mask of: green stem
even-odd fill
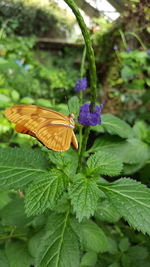
[[[80,77],[82,80],[84,73],[84,72],[85,66],[84,68],[85,64],[86,52],[86,46],[84,46],[82,57],[80,71]],[[80,92],[81,92],[81,91],[80,90]]]
[[[91,103],[90,108],[91,112],[93,112],[95,106],[96,98],[96,90],[97,86],[96,79],[96,69],[94,53],[92,46],[89,30],[87,29],[86,25],[74,0],[64,0],[68,5],[71,9],[76,17],[77,20],[82,32],[85,42],[86,49],[89,65],[90,81],[91,95],[90,99]]]
[[[127,44],[124,33],[123,34],[122,30],[119,30],[119,32],[121,36],[125,49],[129,48],[128,47]]]
[[[80,77],[82,80],[84,73],[85,65],[86,51],[86,47],[84,46],[82,57],[80,71]],[[80,156],[82,144],[82,132],[83,128],[82,125],[79,129],[79,150],[78,152]],[[83,92],[84,91],[80,90],[79,95],[80,106],[82,105],[83,99]]]
[[[82,142],[82,146],[81,151],[79,155],[79,162],[77,172],[79,172],[81,168],[82,164],[83,157],[84,155],[85,150],[86,152],[86,147],[90,131],[90,126],[87,126],[85,129],[85,131],[84,138]]]
[[[139,42],[145,51],[146,49],[146,47],[138,35],[132,32],[127,32],[124,34],[129,35],[131,35],[135,37]]]

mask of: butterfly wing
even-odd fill
[[[63,125],[45,125],[45,126],[40,128],[36,134],[37,138],[50,149],[61,152],[66,151],[70,148],[71,141],[73,129]]]
[[[69,117],[65,116],[65,115],[55,111],[32,105],[17,105],[6,109],[5,114],[8,119],[12,122],[16,123],[16,130],[19,132],[25,133],[35,137],[41,141],[44,145],[51,149],[55,151],[65,151],[69,149],[73,133],[73,127],[70,127]]]

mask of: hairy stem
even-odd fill
[[[85,128],[85,132],[84,137],[82,143],[81,151],[79,155],[79,162],[77,172],[79,172],[81,168],[82,164],[83,157],[84,155],[85,150],[86,152],[86,147],[90,131],[90,126],[88,126]]]

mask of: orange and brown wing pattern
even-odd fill
[[[32,105],[17,105],[6,109],[5,114],[8,120],[12,122],[16,123],[16,131],[28,134],[35,137],[51,150],[58,151],[65,151],[69,149],[71,141],[72,141],[75,148],[77,149],[77,142],[73,130],[74,126],[70,124],[70,118],[58,112],[48,109]]]
[[[50,149],[61,152],[66,151],[70,148],[71,141],[73,130],[73,129],[63,125],[50,125],[50,124],[42,127],[38,130],[36,134],[38,139]]]

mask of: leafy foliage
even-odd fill
[[[128,223],[138,230],[143,231],[141,232],[150,234],[149,228],[150,212],[150,190],[144,185],[138,182],[128,178],[122,178],[109,185],[100,185],[100,187],[105,193],[109,198],[110,201],[120,214],[122,216],[128,221]]]
[[[120,173],[122,169],[122,161],[117,156],[103,152],[99,151],[90,156],[87,162],[87,165],[89,169],[90,173],[98,174],[98,173],[103,175],[114,176],[120,174]]]
[[[92,215],[93,215],[96,208],[97,202],[100,194],[100,190],[98,188],[96,183],[93,179],[89,179],[87,178],[83,175],[81,174],[79,174],[74,177],[74,182],[69,188],[69,194],[73,208],[76,214],[76,216],[79,220],[80,222],[84,217],[88,218]]]
[[[64,190],[65,190],[67,182],[67,177],[63,176],[63,173],[58,170],[54,169],[50,171],[52,172],[46,173],[46,174],[42,176],[42,178],[32,183],[29,187],[27,191],[25,204],[27,213],[29,216],[38,214],[42,213],[48,208],[53,208],[53,207],[57,202]]]
[[[102,126],[105,130],[107,132],[111,134],[115,134],[123,138],[127,138],[131,136],[132,136],[132,130],[130,126],[124,121],[111,114],[105,114],[103,115],[102,116]]]
[[[8,241],[6,247],[5,252],[8,260],[9,266],[17,266],[15,267],[24,266],[22,267],[31,266],[29,265],[33,264],[33,259],[30,255],[28,251],[27,246],[24,242],[18,241],[16,242]],[[18,260],[19,258],[19,262]]]
[[[119,58],[117,70],[114,64],[113,79],[102,82],[108,89],[103,112],[110,110],[115,114],[119,114],[120,118],[111,114],[102,114],[102,124],[92,128],[86,152],[80,145],[85,143],[87,130],[82,127],[76,127],[77,138],[79,142],[79,152],[71,148],[66,152],[59,153],[47,149],[32,137],[15,133],[10,123],[6,120],[3,109],[14,104],[34,104],[60,111],[67,115],[71,112],[75,114],[75,121],[77,125],[80,106],[89,100],[90,87],[78,95],[72,96],[76,78],[82,76],[79,70],[89,79],[89,73],[84,65],[84,56],[82,62],[82,68],[78,67],[81,56],[81,47],[69,49],[65,47],[60,51],[53,53],[34,50],[36,42],[34,37],[27,38],[13,35],[11,31],[17,31],[25,32],[33,29],[35,23],[28,23],[27,27],[20,29],[21,25],[16,23],[18,17],[14,20],[4,21],[0,30],[1,43],[0,48],[0,140],[0,183],[1,187],[0,196],[0,266],[9,267],[31,266],[84,267],[128,267],[132,266],[143,267],[149,267],[150,255],[149,237],[150,233],[150,195],[149,191],[150,129],[149,125],[137,117],[135,111],[130,110],[133,104],[139,104],[138,116],[147,109],[141,102],[148,103],[149,73],[149,56],[148,51],[144,50],[126,52],[114,51]],[[49,23],[41,29],[42,22],[48,19],[47,14],[43,20],[39,20],[38,29],[40,35],[47,30]],[[107,31],[112,24],[106,25],[106,20],[101,19],[96,21]],[[52,26],[66,32],[65,22],[60,26],[54,22]],[[21,23],[29,18],[33,21],[36,17],[30,16],[35,10],[30,11]],[[123,174],[131,175],[131,178],[119,178]],[[37,17],[43,18],[44,11],[38,13]],[[124,121],[121,117],[132,123],[132,125]],[[22,9],[21,12],[26,13],[27,9]],[[52,14],[51,19],[58,16]],[[87,96],[82,100],[82,94]],[[105,62],[103,71],[108,63]],[[21,2],[15,1],[17,6]],[[99,94],[105,96],[105,92]],[[114,39],[117,40],[118,33]],[[103,75],[104,79],[108,75]],[[37,145],[41,149],[36,149]],[[129,111],[125,110],[128,106]]]
[[[37,264],[42,267],[47,266],[65,266],[72,267],[79,266],[79,248],[77,239],[75,234],[72,230],[69,224],[69,213],[67,212],[66,214],[60,215],[53,214],[50,218],[47,224],[47,230],[44,236],[42,237],[40,245],[38,249]]]
[[[1,187],[6,188],[13,188],[17,189],[22,188],[34,179],[41,175],[46,173],[47,167],[47,162],[44,155],[44,152],[40,151],[41,150],[33,151],[30,149],[22,149],[22,150],[18,148],[12,149],[13,148],[9,148],[5,149],[0,149],[0,183]]]

